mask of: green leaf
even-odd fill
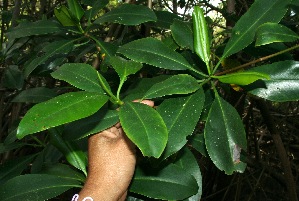
[[[188,94],[194,92],[198,89],[200,88],[200,86],[195,78],[187,74],[178,74],[180,75],[175,75],[159,83],[153,85],[146,93],[143,98],[144,99],[148,99],[165,96],[165,95],[180,94]]]
[[[95,133],[98,133],[114,125],[119,121],[118,112],[114,110],[108,110],[105,108],[101,108],[98,112],[93,115],[90,116],[70,123],[65,126],[63,138],[70,140],[79,139],[83,138]]]
[[[172,35],[174,39],[178,45],[184,48],[187,48],[193,51],[194,51],[193,35],[192,24],[191,24],[188,22],[175,19],[172,25],[170,26]]]
[[[252,83],[260,79],[264,80],[265,79],[270,79],[269,75],[262,73],[250,71],[242,71],[244,72],[239,72],[226,75],[218,76],[210,76],[214,78],[215,78],[224,83],[242,85],[247,85]]]
[[[152,156],[156,158],[160,157],[166,145],[168,137],[168,134],[166,126],[162,118],[156,110],[146,105],[141,103],[128,102],[120,107],[119,116],[121,124],[125,132],[128,137],[141,151],[144,156]]]
[[[53,198],[62,193],[74,187],[79,187],[79,182],[74,180],[64,178],[52,175],[40,174],[30,174],[18,176],[10,180],[0,187],[0,200],[3,201],[29,200],[47,200]]]
[[[111,57],[109,61],[112,66],[118,74],[121,79],[123,79],[128,76],[132,74],[134,74],[142,68],[142,64],[137,62],[131,61],[126,60],[121,58],[122,57]]]
[[[8,144],[2,143],[0,143],[0,154],[8,152],[15,149],[18,149],[26,145],[25,143],[21,142],[15,142],[13,143]]]
[[[74,141],[68,141],[62,138],[61,134],[58,129],[54,128],[50,129],[49,128],[50,140],[51,144],[55,146],[66,158],[69,163],[80,170],[86,175],[87,175],[86,167],[87,165],[87,156],[78,146]]]
[[[73,15],[76,19],[78,23],[84,14],[84,11],[80,4],[79,4],[78,0],[67,0],[68,6],[70,11],[72,15]]]
[[[55,79],[63,80],[80,89],[83,90],[91,92],[105,93],[104,92],[99,82],[97,72],[93,67],[88,64],[80,63],[66,63],[68,64],[64,64],[60,67],[55,72],[51,73],[52,77],[57,78]]]
[[[193,148],[203,155],[203,156],[207,157],[208,155],[208,154],[205,143],[204,134],[202,133],[203,134],[198,134],[192,135],[189,141],[192,146],[192,148]]]
[[[55,97],[57,95],[54,90],[48,88],[42,87],[39,87],[35,88],[30,88],[22,91],[11,101],[14,102],[21,102],[34,103],[38,103],[43,102]]]
[[[55,164],[44,164],[43,168],[41,171],[42,175],[43,174],[53,175],[68,179],[72,179],[76,181],[85,182],[86,178],[85,175],[84,175],[70,167],[69,165],[61,164],[62,163],[59,163]]]
[[[180,159],[176,161],[175,164],[176,165],[183,169],[186,173],[192,175],[196,180],[199,188],[197,194],[194,195],[184,200],[185,201],[199,201],[201,197],[202,193],[202,178],[200,169],[198,163],[196,159],[190,150],[186,147],[182,150],[181,156],[180,154],[179,158]]]
[[[0,184],[2,184],[6,182],[8,180],[12,178],[21,174],[23,170],[27,168],[32,161],[36,156],[36,154],[27,156],[21,157],[19,157],[15,159],[10,160],[6,162],[0,166]]]
[[[6,67],[3,78],[2,83],[3,87],[5,87],[11,89],[16,89],[21,90],[23,86],[24,82],[24,77],[22,73],[19,69],[18,66],[14,65],[9,65],[11,66]]]
[[[107,96],[98,93],[86,92],[69,92],[71,93],[64,94],[42,103],[40,103],[34,106],[29,110],[21,121],[18,128],[17,135],[19,139],[27,135],[41,131],[76,120],[89,116],[93,114],[97,111],[107,102],[108,98]]]
[[[104,8],[109,2],[109,0],[95,0],[93,4],[91,9],[87,10],[85,13],[85,15],[89,22],[91,22],[92,19],[98,14],[100,10]]]
[[[181,149],[187,142],[186,137],[192,134],[199,119],[204,104],[205,96],[201,87],[198,91],[191,95],[175,98],[167,99],[162,102],[157,109],[157,110],[163,119],[167,127],[168,131],[169,138],[165,149],[162,158],[164,159],[175,153]]]
[[[288,8],[288,6],[291,2],[291,0],[287,0],[283,1],[279,0],[271,0],[273,1],[265,0],[256,0],[251,6],[247,12],[240,18],[234,27],[232,31],[232,35],[230,39],[225,48],[222,58],[225,58],[241,50],[253,42],[256,31],[259,26],[267,22],[272,22],[276,23],[280,21],[285,14]]]
[[[299,100],[299,61],[282,61],[266,65],[261,66],[251,69],[252,71],[267,74],[270,76],[270,80],[264,80],[261,86],[256,85],[259,88],[252,89],[251,87],[250,93],[262,98],[273,101],[283,102],[290,101],[295,101]]]
[[[45,53],[43,55],[32,60],[29,64],[25,66],[24,73],[25,77],[28,77],[30,74],[36,67],[45,62],[51,57],[58,54],[67,54],[72,50],[74,46],[73,41],[69,40],[60,40],[51,43],[45,46],[41,51]]]
[[[171,12],[167,11],[155,11],[155,15],[157,16],[157,21],[155,22],[151,22],[147,23],[148,25],[153,27],[156,28],[166,29],[170,29],[170,27],[173,23],[175,18],[176,19],[183,20],[179,16]]]
[[[61,31],[61,25],[58,23],[54,21],[44,20],[40,20],[42,21],[32,22],[22,22],[16,27],[10,30],[6,33],[6,35],[9,40],[13,40],[17,38],[25,37],[29,36],[46,34],[53,33]]]
[[[259,46],[268,44],[276,42],[291,42],[295,41],[299,39],[299,35],[295,33],[295,32],[283,25],[275,23],[265,23],[259,27],[256,33],[256,41],[255,46]]]
[[[136,40],[132,42],[126,44],[122,46],[118,49],[118,52],[135,61],[145,63],[161,68],[173,70],[181,70],[192,69],[189,63],[177,52],[173,51],[160,41],[156,39],[152,38],[143,38],[145,39]]]
[[[217,94],[216,95],[215,99],[210,109],[208,117],[205,126],[204,132],[206,147],[209,155],[213,162],[219,170],[224,170],[226,174],[231,174],[235,171],[242,172],[245,170],[246,164],[240,161],[239,154],[240,156],[240,149],[246,150],[247,146],[246,135],[242,121],[238,113],[234,107],[228,103]]]
[[[138,25],[145,22],[152,21],[156,21],[157,19],[154,12],[152,10],[145,6],[125,3],[121,5],[107,13],[95,20],[94,23],[99,24],[101,24],[105,22],[109,22],[122,24],[127,25]]]
[[[166,167],[162,169],[155,171],[151,170],[152,172],[144,170],[138,167],[136,169],[135,174],[133,179],[129,190],[132,192],[147,196],[153,198],[167,200],[181,200],[191,196],[198,192],[198,186],[196,181],[194,177],[183,169],[175,165],[171,164]]]
[[[194,49],[196,53],[205,63],[208,69],[208,73],[210,71],[209,67],[210,53],[210,42],[209,35],[206,22],[203,11],[199,6],[195,6],[192,14],[193,24],[194,44]]]
[[[76,23],[72,18],[67,7],[63,5],[63,6],[54,9],[54,13],[59,22],[64,26],[76,26]]]

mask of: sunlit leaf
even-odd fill
[[[29,110],[21,121],[18,128],[17,135],[18,138],[22,138],[27,135],[41,131],[76,120],[89,116],[93,114],[97,111],[107,102],[108,98],[107,96],[98,93],[86,92],[71,92],[56,97],[45,102],[40,103],[34,106]]]
[[[75,18],[78,21],[78,23],[84,14],[84,11],[80,4],[79,5],[79,1],[77,0],[67,0],[68,6],[71,13]]]
[[[165,95],[180,94],[188,94],[193,92],[200,88],[200,86],[195,78],[189,75],[185,74],[179,74],[171,77],[159,83],[153,85],[146,93],[143,98],[144,99],[148,99],[165,96]]]
[[[268,74],[262,73],[250,71],[251,72],[245,71],[241,72],[239,72],[226,75],[218,76],[210,76],[214,78],[215,78],[224,83],[234,84],[241,85],[247,85],[252,83],[259,79],[266,80],[264,79],[269,80],[270,78]]]
[[[59,22],[64,26],[76,26],[76,21],[73,20],[71,16],[67,7],[63,5],[63,6],[54,9],[54,13]]]
[[[244,172],[246,165],[237,158],[236,157],[236,153],[241,149],[246,150],[247,146],[246,136],[243,124],[241,119],[236,109],[217,94],[213,103],[210,109],[208,117],[205,126],[204,132],[206,147],[209,155],[216,167],[223,171],[227,174],[231,174],[235,171],[240,172]]]
[[[128,102],[120,107],[119,116],[121,124],[125,132],[128,137],[141,151],[144,156],[152,156],[156,158],[160,157],[165,147],[167,142],[168,136],[167,128],[162,118],[156,110],[146,105],[141,103]]]

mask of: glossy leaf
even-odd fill
[[[94,2],[91,9],[87,10],[85,14],[85,15],[89,22],[98,14],[100,10],[104,8],[109,2],[109,0],[98,0],[94,1]]]
[[[186,137],[192,134],[199,119],[204,104],[205,96],[201,87],[198,91],[191,95],[175,98],[167,99],[162,102],[157,109],[157,110],[163,119],[167,127],[168,131],[169,138],[164,152],[162,158],[164,159],[175,153],[181,149],[187,142]]]
[[[51,57],[58,54],[66,54],[72,50],[74,45],[73,42],[74,41],[66,40],[60,40],[51,43],[45,46],[41,51],[45,53],[43,55],[32,60],[29,64],[25,66],[24,73],[25,77],[28,77],[30,74],[36,67],[45,62]]]
[[[12,101],[13,102],[21,102],[34,103],[38,103],[43,102],[55,97],[57,95],[54,90],[48,88],[42,87],[38,87],[36,88],[30,88],[26,90],[21,91]]]
[[[207,25],[203,11],[199,6],[195,6],[192,14],[193,24],[194,44],[194,49],[196,53],[206,64],[207,68],[209,68],[210,52],[210,42],[208,30]]]
[[[276,42],[291,42],[295,41],[299,39],[299,35],[295,33],[295,32],[283,25],[275,23],[265,23],[259,27],[256,33],[256,41],[255,45],[258,46],[264,45]]]
[[[192,24],[191,24],[188,22],[182,21],[175,19],[172,25],[170,26],[172,35],[174,39],[178,45],[184,48],[187,48],[193,51],[194,49],[193,39],[193,35]]]
[[[80,63],[66,63],[68,64],[64,64],[60,67],[55,72],[51,73],[52,77],[57,78],[55,79],[63,80],[80,89],[83,90],[91,92],[105,93],[104,92],[99,82],[97,72],[93,67],[88,64]]]
[[[132,42],[126,44],[122,46],[118,49],[118,52],[135,61],[145,63],[161,68],[173,70],[186,70],[192,68],[188,62],[178,53],[173,51],[160,41],[156,39],[152,38],[143,38],[145,39],[136,40]]]
[[[77,21],[79,22],[83,15],[84,15],[84,11],[79,3],[79,1],[77,0],[67,0],[68,6],[70,11]]]
[[[70,123],[66,125],[64,131],[63,138],[70,140],[79,139],[86,137],[92,134],[100,132],[114,125],[119,121],[118,112],[114,110],[108,110],[103,108],[93,115],[90,116]]]
[[[196,135],[192,135],[189,141],[192,147],[193,148],[203,155],[203,156],[208,157],[208,152],[207,152],[205,143],[204,134],[194,134]]]
[[[55,146],[65,157],[69,163],[75,167],[80,170],[86,175],[87,175],[86,167],[87,165],[87,156],[79,147],[74,141],[68,141],[62,138],[61,134],[59,130],[60,129],[53,128],[49,129],[49,133],[50,139],[51,144]]]
[[[54,9],[54,13],[59,22],[64,26],[76,26],[76,23],[72,18],[67,7],[63,5],[63,6]]]
[[[278,62],[253,68],[252,71],[262,73],[268,74],[270,76],[270,80],[266,80],[259,86],[257,85],[255,89],[251,89],[250,92],[251,93],[262,98],[267,99],[273,101],[283,102],[290,101],[295,101],[299,100],[299,61],[281,61]],[[256,86],[251,86],[254,87]]]
[[[291,1],[292,0],[287,0],[283,1],[279,0],[271,0],[273,1],[265,0],[256,0],[251,6],[247,12],[240,18],[234,27],[232,31],[232,35],[225,48],[222,58],[225,58],[241,50],[246,47],[253,42],[256,31],[259,26],[265,23],[270,22],[278,23],[282,18],[285,14]]]
[[[94,23],[99,24],[101,24],[105,22],[110,22],[122,24],[127,25],[138,25],[145,22],[152,21],[156,21],[157,19],[153,11],[147,7],[145,6],[125,3],[121,5],[107,13],[95,20]]]
[[[73,180],[64,178],[52,175],[40,174],[30,174],[18,176],[10,180],[1,186],[0,187],[0,200],[3,201],[29,200],[47,200],[53,198],[62,193],[74,187],[79,187],[80,182]]]
[[[119,115],[120,121],[123,128],[125,132],[128,137],[141,151],[144,156],[152,156],[156,158],[160,157],[165,147],[167,142],[168,136],[167,128],[162,118],[156,110],[146,105],[141,103],[127,102],[120,108]]]
[[[93,114],[97,111],[107,102],[108,98],[107,96],[98,93],[86,92],[69,92],[71,93],[64,94],[42,103],[40,103],[34,106],[29,110],[21,121],[18,128],[17,135],[19,139],[27,135],[41,131],[76,120],[89,116]]]
[[[198,186],[196,181],[194,177],[183,169],[175,165],[171,164],[166,167],[157,171],[152,172],[143,170],[137,167],[133,180],[130,187],[130,191],[136,193],[149,197],[158,199],[169,200],[181,200],[189,197],[196,194],[198,191]]]
[[[118,74],[121,79],[123,79],[128,76],[132,74],[134,74],[142,68],[142,64],[137,62],[126,60],[119,57],[111,57],[109,62]]]
[[[143,98],[144,99],[148,99],[165,96],[167,95],[178,94],[188,94],[196,91],[196,90],[200,88],[200,86],[195,78],[189,75],[185,74],[179,74],[171,77],[162,82],[153,85],[146,93]]]
[[[239,72],[226,75],[218,76],[210,76],[214,78],[215,78],[224,83],[242,85],[247,85],[252,83],[260,79],[265,80],[265,79],[269,80],[270,78],[268,74],[250,71],[242,71],[244,72]]]
[[[240,172],[244,172],[246,165],[235,157],[237,151],[239,151],[239,148],[246,150],[247,146],[246,136],[243,124],[241,119],[238,113],[234,107],[228,103],[217,94],[213,103],[210,109],[208,117],[205,126],[204,132],[206,147],[209,155],[216,167],[223,171],[227,174],[231,174],[235,171]]]
[[[202,178],[200,169],[197,161],[192,152],[186,147],[182,150],[181,156],[180,154],[179,158],[180,159],[176,161],[175,164],[176,165],[183,169],[187,173],[193,176],[196,180],[199,188],[197,194],[194,195],[184,200],[185,201],[199,201],[201,197],[202,193]]]
[[[58,23],[54,21],[46,20],[40,20],[42,21],[32,22],[22,22],[16,27],[7,32],[6,35],[7,36],[9,40],[15,40],[13,39],[24,37],[36,35],[48,34],[57,32],[61,31],[61,25]]]
[[[12,178],[21,174],[29,165],[36,156],[36,154],[32,155],[21,157],[16,158],[18,159],[14,159],[4,162],[6,163],[1,164],[0,169],[0,185],[4,183],[8,180]]]
[[[14,65],[9,65],[11,66],[6,67],[3,78],[2,83],[3,87],[5,87],[11,89],[16,89],[21,90],[23,86],[24,82],[24,77],[22,73],[19,69],[18,66]]]

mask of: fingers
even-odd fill
[[[151,107],[154,107],[154,102],[150,100],[142,100],[141,103],[145,104]],[[140,100],[135,100],[132,102],[140,102]]]

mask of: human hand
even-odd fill
[[[120,122],[114,126],[97,134],[91,136],[88,141],[88,151],[89,165],[88,176],[85,184],[79,195],[80,201],[85,197],[92,197],[94,201],[98,200],[105,201],[121,201],[125,200],[127,194],[127,190],[134,173],[136,161],[135,150],[135,146],[127,137],[121,127]],[[154,106],[154,102],[147,100],[141,102],[152,107]]]

